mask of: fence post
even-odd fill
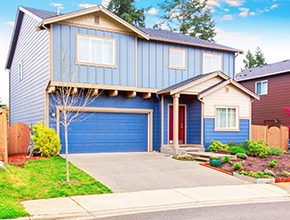
[[[3,107],[2,109],[2,113],[0,115],[0,119],[1,117],[0,122],[1,122],[0,124],[1,128],[0,130],[2,130],[2,138],[0,134],[0,136],[2,140],[0,140],[0,144],[2,141],[3,152],[4,156],[3,154],[4,161],[7,165],[8,163],[8,156],[7,139],[7,131],[6,114],[6,107]]]

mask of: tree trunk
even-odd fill
[[[69,170],[68,155],[68,139],[67,130],[67,126],[65,126],[65,138],[66,152],[66,178],[67,182],[71,181],[69,179]]]

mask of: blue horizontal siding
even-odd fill
[[[94,102],[89,105],[85,106],[88,107],[96,107],[119,108],[123,108],[146,109],[153,109],[153,150],[160,150],[160,118],[159,99],[157,98],[153,95],[152,98],[144,100],[142,94],[138,93],[136,97],[128,99],[126,96],[126,92],[119,92],[119,95],[115,97],[110,98],[108,97],[108,93],[106,90],[104,93],[97,98]],[[51,120],[50,120],[50,126],[56,130],[56,126],[55,121]],[[53,100],[50,95],[50,100],[53,105]]]
[[[206,149],[208,148],[211,143],[211,140],[219,141],[225,144],[229,141],[235,141],[239,143],[245,140],[249,139],[249,120],[241,119],[239,121],[240,131],[228,131],[230,132],[222,131],[214,131],[215,123],[214,119],[205,118],[204,121],[204,145]]]

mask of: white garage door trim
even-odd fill
[[[84,107],[80,109],[79,107],[71,107],[66,109],[68,110],[66,111],[78,111],[80,110],[82,112],[95,112],[114,113],[127,113],[144,114],[148,114],[148,148],[150,152],[153,151],[153,109],[143,109],[123,108],[112,108],[92,107]],[[60,111],[64,108],[60,106],[56,106],[57,112],[56,118],[57,130],[57,134],[60,135],[60,120],[59,122],[60,115]]]

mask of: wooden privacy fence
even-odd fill
[[[251,125],[251,140],[259,141],[261,139],[269,143],[269,146],[274,146],[278,147],[284,151],[288,151],[288,143],[287,139],[289,139],[289,132],[288,127],[284,126],[276,127],[277,126],[268,127],[270,126]]]
[[[0,154],[2,155],[4,163],[8,163],[8,156],[7,139],[7,130],[6,113],[6,107],[5,107],[1,109],[0,110]]]
[[[28,148],[30,139],[30,132],[29,128],[26,124],[22,123],[16,123],[9,127],[9,137],[8,153],[9,155],[21,153],[27,153]]]

